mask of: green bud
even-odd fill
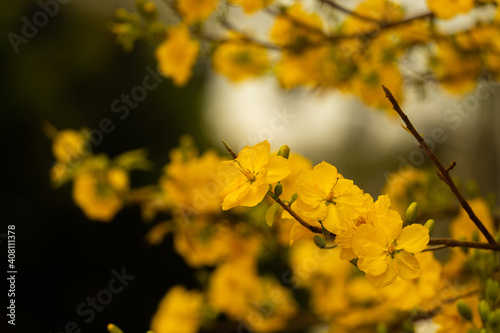
[[[500,309],[496,309],[495,311],[490,313],[488,317],[487,323],[493,328],[498,328],[500,325]]]
[[[486,285],[486,294],[489,299],[490,299],[493,305],[496,305],[500,292],[500,288],[498,282],[491,280],[493,279],[488,279]]]
[[[277,182],[279,183],[275,186],[274,190],[274,194],[278,197],[282,194],[283,190],[281,183]]]
[[[416,217],[418,213],[418,203],[416,202],[412,202],[409,206],[406,212],[406,220],[408,224],[411,224],[415,222]]]
[[[322,249],[326,247],[326,241],[322,236],[318,235],[314,235],[313,239],[316,246]]]
[[[298,194],[296,193],[294,193],[291,198],[291,199],[290,203],[294,202],[298,197]]]
[[[117,326],[111,323],[107,325],[108,332],[111,333],[123,333],[123,331]]]
[[[477,230],[474,230],[472,233],[472,234],[471,238],[473,242],[478,242],[479,240],[479,232],[478,234]]]
[[[472,321],[472,316],[473,318],[472,312],[470,308],[464,300],[459,300],[457,303],[457,308],[459,313],[464,319],[468,321]]]
[[[435,228],[435,220],[431,219],[429,219],[425,224],[424,226],[428,228],[429,230],[429,236],[432,236]]]
[[[480,316],[484,324],[488,319],[488,317],[491,311],[490,307],[487,301],[485,300],[481,300],[480,304],[479,302],[479,308],[478,306]]]
[[[279,148],[278,152],[278,156],[281,156],[287,159],[289,158],[290,150],[289,146],[287,145],[283,145]]]

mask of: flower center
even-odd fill
[[[392,255],[394,255],[396,251],[396,241],[394,241],[389,245],[388,249],[388,253]]]
[[[337,178],[335,183],[328,194],[325,200],[326,200],[326,205],[328,205],[330,203],[336,204],[337,203],[333,201],[338,197],[336,195],[335,197],[334,189],[338,182],[339,178]]]
[[[249,181],[251,182],[255,181],[256,178],[254,174],[249,170],[241,166],[242,165],[238,162],[240,161],[235,160],[239,167],[239,169],[242,173],[242,174],[246,176]]]

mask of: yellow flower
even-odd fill
[[[128,174],[123,169],[113,168],[106,171],[99,171],[95,172],[89,171],[78,174],[74,180],[73,191],[73,198],[75,202],[83,211],[87,217],[92,220],[97,220],[105,222],[112,220],[115,215],[123,206],[123,197],[129,188],[129,181]]]
[[[246,310],[242,317],[251,330],[249,331],[262,332],[277,332],[282,330],[289,321],[292,316],[297,312],[296,305],[290,290],[282,286],[278,280],[273,277],[259,277],[257,291],[253,293]]]
[[[448,41],[437,41],[438,50],[434,67],[435,72],[442,86],[447,90],[453,93],[465,93],[472,90],[477,84],[477,79],[481,73],[482,67],[480,58],[462,51]]]
[[[59,162],[64,164],[68,164],[77,160],[81,158],[89,152],[85,151],[85,146],[86,141],[82,133],[74,130],[63,130],[58,132],[53,139],[53,144],[52,148],[54,156]]]
[[[188,81],[192,74],[192,66],[194,65],[199,49],[199,42],[191,39],[188,28],[184,25],[168,28],[168,38],[161,44],[157,47],[155,54],[159,64],[159,69],[164,76],[170,77],[177,86],[182,86]]]
[[[282,15],[278,16],[274,24],[270,33],[271,40],[280,46],[293,46],[299,48],[306,46],[307,44],[321,40],[322,23],[318,15],[305,12],[301,5],[297,3],[286,9],[286,15]],[[292,20],[300,22],[303,26],[296,24]]]
[[[429,236],[428,229],[422,225],[414,224],[401,229],[401,226],[393,225],[386,228],[377,228],[372,225],[366,224],[362,224],[356,230],[353,236],[352,245],[353,250],[359,257],[358,264],[358,268],[366,273],[367,278],[375,287],[383,287],[393,282],[398,276],[406,280],[413,279],[419,276],[421,272],[419,261],[415,258],[414,254],[422,251],[426,246],[429,240]]]
[[[160,185],[162,189],[164,203],[176,213],[181,213],[185,212],[190,214],[213,213],[220,211],[221,200],[218,194],[221,188],[217,181],[217,172],[222,159],[213,151],[206,151],[201,157],[187,152],[183,153],[176,149],[171,153],[171,161],[164,169],[165,174],[160,180]]]
[[[253,264],[246,261],[233,260],[218,266],[210,276],[209,286],[207,295],[209,303],[213,308],[226,314],[234,318],[242,317],[247,311],[248,305],[253,296],[258,291],[258,276]]]
[[[450,232],[451,238],[460,239],[472,240],[472,236],[475,231],[478,235],[481,242],[486,242],[486,239],[469,217],[463,208],[460,208],[460,211],[457,217],[452,220],[450,224]],[[469,201],[469,205],[490,233],[495,234],[496,230],[495,230],[493,217],[486,201],[482,198],[478,198]]]
[[[369,224],[381,229],[394,228],[401,228],[402,222],[400,215],[395,211],[389,208],[391,205],[391,201],[387,195],[380,195],[377,201],[373,203],[373,200],[369,194],[365,194],[365,203],[366,211],[361,214],[354,222],[349,224],[350,228],[336,235],[335,244],[339,246],[342,250],[340,256],[341,259],[349,261],[357,257],[352,248],[352,239],[354,232],[357,228],[359,226],[363,224]]]
[[[427,4],[429,8],[438,18],[443,19],[449,19],[459,14],[469,12],[474,6],[474,0],[427,0]]]
[[[260,75],[268,68],[268,59],[266,49],[263,47],[241,39],[233,38],[219,45],[213,54],[212,58],[215,71],[216,71],[226,76],[233,81],[239,81]]]
[[[478,306],[479,302],[477,294],[464,298],[460,298],[465,301],[472,311],[473,317],[472,323],[466,320],[458,313],[456,302],[450,303],[443,303],[438,315],[434,316],[432,321],[436,324],[440,326],[437,332],[442,333],[467,333],[474,329],[474,327],[482,327],[482,323],[479,315]]]
[[[197,332],[201,322],[201,311],[203,299],[203,295],[199,292],[195,291],[187,291],[183,286],[173,286],[160,302],[159,306],[151,322],[151,329],[156,333],[193,333]]]
[[[219,196],[223,197],[222,209],[227,210],[239,205],[249,207],[255,206],[262,201],[268,191],[269,185],[285,178],[290,172],[290,162],[286,159],[280,156],[270,156],[270,143],[266,140],[256,145],[244,147],[235,160],[222,162],[219,171],[219,177],[228,184],[221,192]]]
[[[297,173],[298,194],[297,205],[299,212],[303,215],[321,221],[327,230],[337,234],[347,230],[352,222],[362,213],[364,209],[365,197],[362,190],[354,184],[352,180],[343,179],[342,175],[337,173],[337,169],[329,163],[324,162],[315,166],[313,170],[302,170]]]
[[[180,12],[184,20],[189,24],[206,19],[213,12],[217,6],[219,0],[179,0],[177,4],[179,12]]]
[[[410,310],[418,306],[425,311],[431,311],[436,304],[436,299],[440,296],[442,279],[441,273],[442,269],[440,262],[435,259],[432,251],[415,254],[421,266],[422,273],[416,280],[406,280],[398,279],[392,284],[383,289],[382,292],[391,306],[395,309],[406,311]]]
[[[246,14],[252,14],[261,9],[271,4],[274,0],[230,0],[230,3],[234,4],[241,5],[243,9]]]

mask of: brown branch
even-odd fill
[[[312,232],[315,233],[319,234],[323,234],[323,231],[321,227],[313,226],[311,225],[300,217],[296,212],[291,209],[289,205],[284,202],[278,197],[272,196],[270,195],[274,200],[296,220],[303,226]]]
[[[393,106],[394,109],[404,122],[407,128],[419,143],[419,147],[424,151],[438,169],[438,174],[449,187],[460,203],[463,208],[467,213],[470,218],[485,237],[492,248],[499,245],[474,212],[467,201],[460,192],[449,174],[449,171],[454,166],[453,162],[447,170],[433,152],[423,138],[415,128],[407,116],[403,111],[389,89],[384,86],[382,86],[386,96]]]
[[[320,2],[348,15],[359,19],[367,22],[371,22],[379,24],[378,20],[368,16],[366,16],[350,10],[340,5],[335,2],[328,0],[319,0]]]
[[[480,242],[464,241],[446,238],[430,238],[428,245],[440,245],[440,248],[451,247],[473,248],[478,249],[484,249],[496,251],[500,251],[500,244],[498,243],[492,244]],[[432,250],[437,250],[437,248]]]

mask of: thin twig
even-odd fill
[[[359,19],[368,22],[376,23],[380,25],[380,24],[377,19],[371,18],[373,17],[366,16],[350,10],[340,5],[335,2],[328,0],[319,0],[320,2],[329,6],[348,15]]]
[[[418,141],[419,145],[438,169],[438,174],[449,187],[460,203],[463,208],[467,213],[470,218],[485,237],[489,244],[491,249],[500,245],[495,240],[491,234],[476,215],[465,198],[463,196],[458,189],[449,174],[449,170],[447,170],[432,151],[426,142],[413,125],[407,116],[403,111],[389,89],[384,86],[382,86],[386,94],[386,96],[393,106],[394,109],[404,122],[407,128],[416,139]],[[454,166],[453,162],[450,169]]]
[[[428,245],[442,245],[442,247],[440,248],[451,247],[473,248],[480,249],[484,249],[496,251],[500,251],[500,243],[491,244],[483,242],[462,241],[460,240],[444,238],[430,238]]]
[[[303,226],[309,230],[314,233],[321,234],[323,234],[323,231],[321,227],[311,225],[300,217],[296,212],[291,209],[289,205],[284,202],[278,197],[276,197],[272,196],[273,199],[297,221]]]

